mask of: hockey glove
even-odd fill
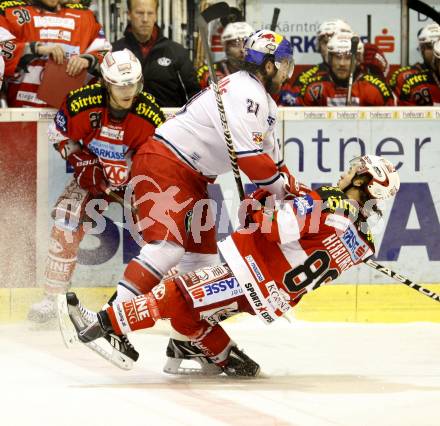
[[[375,44],[369,43],[365,43],[364,48],[364,61],[363,63],[366,69],[372,73],[384,79],[388,73],[389,69],[389,65],[387,60],[384,54]]]
[[[264,189],[260,188],[258,188],[253,192],[249,194],[246,198],[251,199],[257,200],[260,204],[264,205],[266,201],[266,198],[271,196],[272,194],[268,191]]]
[[[281,175],[284,182],[284,187],[285,193],[284,200],[291,200],[297,197],[305,194],[310,191],[310,189],[295,179],[295,177],[290,174],[283,172]]]
[[[74,167],[74,176],[80,187],[89,191],[93,195],[97,195],[103,193],[106,187],[106,182],[104,172],[99,161],[98,157],[85,150],[71,154],[67,157],[67,161]]]
[[[246,229],[251,223],[255,223],[251,216],[258,210],[259,205],[264,206],[266,202],[266,199],[272,195],[269,191],[260,188],[246,196],[246,200],[254,200],[258,201],[258,203],[252,203],[252,204],[248,201],[246,203],[242,203],[239,210],[238,215],[240,221],[240,225]],[[246,211],[243,210],[246,206]]]

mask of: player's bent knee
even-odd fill
[[[173,242],[163,241],[154,241],[143,246],[138,257],[141,261],[154,271],[161,278],[174,266],[178,264],[185,252],[183,247]]]

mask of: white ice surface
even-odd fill
[[[299,322],[264,325],[253,317],[241,323],[226,325],[231,337],[254,359],[260,363],[265,377],[248,380],[236,380],[226,377],[172,377],[161,372],[165,358],[164,353],[168,338],[164,328],[131,335],[131,340],[142,355],[135,368],[128,372],[117,369],[80,344],[69,350],[65,348],[57,331],[30,330],[30,324],[0,326],[0,426],[28,425],[47,426],[173,425],[238,425],[274,425],[415,426],[440,425],[440,325],[427,323],[396,325],[323,324]]]

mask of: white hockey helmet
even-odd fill
[[[357,157],[350,161],[350,166],[356,169],[355,175],[360,176],[367,175],[370,179],[366,184],[366,189],[372,199],[385,200],[393,197],[398,191],[400,187],[400,178],[393,164],[385,158],[373,155],[366,155]]]
[[[121,50],[123,51],[109,52],[104,56],[100,69],[102,76],[105,82],[117,86],[127,86],[141,82],[143,77],[141,64],[134,54],[128,49]]]
[[[334,20],[324,21],[319,27],[317,33],[317,37],[318,39],[324,36],[328,36],[330,37],[337,32],[352,32],[350,25],[344,21],[340,19],[332,19]]]
[[[440,60],[440,39],[434,43],[433,50],[433,57],[438,60]]]
[[[244,39],[250,36],[255,30],[246,22],[234,22],[230,23],[225,27],[221,36],[221,43],[224,45],[229,41],[240,39]]]
[[[436,23],[431,23],[424,27],[423,27],[418,36],[418,39],[419,45],[429,44],[433,44],[438,40],[440,39],[440,25]]]
[[[351,50],[351,40],[353,36],[356,36],[356,34],[349,32],[336,32],[330,39],[327,45],[327,56],[326,60],[328,63],[328,56],[331,54],[350,54]],[[362,57],[364,50],[364,46],[360,39],[357,48],[357,53]]]

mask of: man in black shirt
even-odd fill
[[[127,48],[135,54],[142,64],[144,80],[144,90],[155,96],[158,104],[162,107],[179,107],[185,104],[187,100],[200,90],[192,63],[189,58],[188,52],[182,45],[164,37],[156,24],[157,16],[158,0],[127,0],[129,23],[122,38],[113,43],[113,52]]]

